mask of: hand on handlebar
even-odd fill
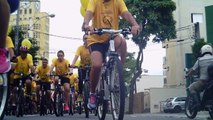
[[[94,32],[94,28],[93,27],[86,24],[83,24],[82,28],[82,32],[83,31],[87,32],[85,33],[88,34],[88,32],[93,33]]]

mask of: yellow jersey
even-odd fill
[[[90,0],[88,4],[87,11],[89,11],[93,13],[93,15],[92,24],[93,28],[107,28],[118,29],[119,27],[119,16],[124,12],[128,11],[127,7],[126,6],[124,1],[122,0],[111,0],[108,2],[103,2],[103,0]],[[88,45],[90,45],[94,43],[103,43],[107,42],[109,35],[106,34],[100,35],[93,34],[93,35],[88,36]]]
[[[6,48],[14,48],[14,45],[12,40],[10,36],[7,36],[6,41]]]
[[[37,78],[43,82],[50,82],[50,78],[51,77],[47,76],[48,71],[50,70],[50,66],[48,64],[47,67],[44,68],[42,65],[39,65],[36,69],[36,73],[38,74],[39,78]]]
[[[80,46],[79,46],[75,54],[76,56],[80,56],[80,60],[81,58],[80,63],[81,66],[90,65],[91,63],[90,54],[88,49],[83,45],[82,45]]]
[[[55,68],[56,74],[60,75],[65,74],[69,72],[69,64],[70,64],[68,60],[64,59],[61,63],[57,58],[55,59],[53,59],[52,62],[52,66],[56,67]]]
[[[30,67],[34,66],[33,65],[33,63],[32,56],[29,54],[28,53],[25,59],[20,58],[22,57],[20,56],[17,57],[17,62],[15,66],[14,72],[21,72],[25,75],[28,75],[30,71]],[[20,78],[20,76],[18,75],[14,75],[14,79]]]

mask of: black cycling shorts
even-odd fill
[[[19,85],[19,81],[22,80],[22,85],[24,85],[24,83],[25,83],[27,79],[32,81],[32,78],[29,76],[23,76],[25,77],[14,79],[13,82],[14,80],[13,84],[14,82],[14,87],[18,87]]]
[[[50,82],[43,82],[39,80],[37,83],[36,81],[37,85],[40,85],[40,89],[41,89],[41,85],[43,85],[45,91],[46,90],[50,90],[51,89],[51,85]]]
[[[107,50],[108,50],[109,46],[109,42],[107,43],[97,43],[90,45],[90,52],[97,51],[99,51],[102,55],[103,58],[105,58]]]

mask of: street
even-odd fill
[[[161,113],[152,114],[148,113],[144,113],[142,114],[134,114],[130,115],[126,114],[124,118],[124,120],[191,120],[187,118],[184,113],[173,113],[169,114]],[[86,119],[84,114],[78,115],[80,114],[74,114],[73,116],[66,114],[65,115],[61,117],[57,117],[54,115],[40,116],[36,114],[37,115],[25,115],[24,117],[18,118],[14,116],[5,116],[4,120],[37,120],[70,120],[70,119],[81,120]],[[198,113],[198,114],[195,120],[207,120],[208,116],[209,117],[208,113]],[[90,118],[86,118],[89,120],[98,120],[98,117],[93,115],[90,115]],[[110,114],[108,114],[105,120],[112,120],[112,118]]]

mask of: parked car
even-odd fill
[[[168,98],[165,102],[163,106],[163,110],[165,113],[172,112],[177,112],[178,113],[184,110],[185,110],[185,105],[186,97],[171,97],[173,98]]]

